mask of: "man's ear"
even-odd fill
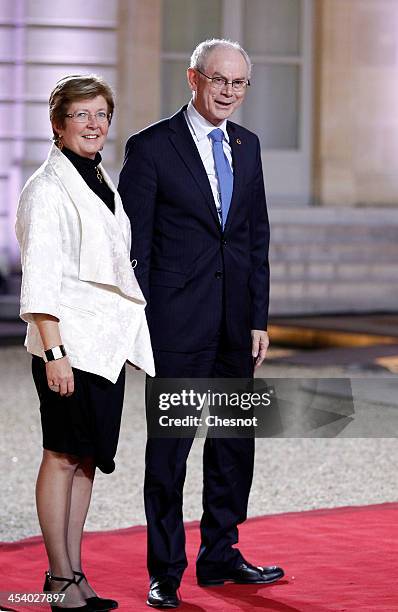
[[[196,91],[197,89],[198,79],[198,75],[197,71],[193,68],[188,68],[187,73],[187,78],[189,86],[192,91]]]

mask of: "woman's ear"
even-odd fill
[[[53,122],[52,123],[52,128],[54,133],[60,138],[62,138],[62,136],[63,130],[61,126],[57,125]]]

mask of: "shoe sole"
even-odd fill
[[[176,608],[181,604],[179,603],[176,605],[165,604],[161,605],[157,604],[154,604],[150,603],[147,599],[146,604],[150,607],[151,607],[159,609],[169,609]]]
[[[232,579],[225,579],[204,581],[197,581],[198,586],[205,587],[217,586],[221,586],[227,583],[238,584],[242,585],[259,584],[270,584],[274,583],[283,578],[283,575],[273,579],[265,581],[261,580],[255,581],[240,581]]]

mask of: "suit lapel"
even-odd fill
[[[197,148],[189,130],[187,123],[184,116],[185,106],[175,115],[170,119],[169,126],[173,132],[170,137],[171,142],[174,147],[189,171],[192,175],[204,197],[212,215],[218,227],[220,226],[217,212],[211,188],[206,171]]]
[[[244,177],[244,158],[245,144],[244,137],[239,138],[239,135],[235,125],[228,122],[227,127],[232,154],[234,181],[232,197],[230,207],[227,218],[224,231],[226,231],[229,227],[235,211],[239,203],[239,199]]]

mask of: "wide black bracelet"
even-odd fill
[[[62,358],[67,355],[65,349],[63,345],[58,345],[60,346],[56,346],[44,351],[44,360],[47,364],[47,362],[57,360]]]

